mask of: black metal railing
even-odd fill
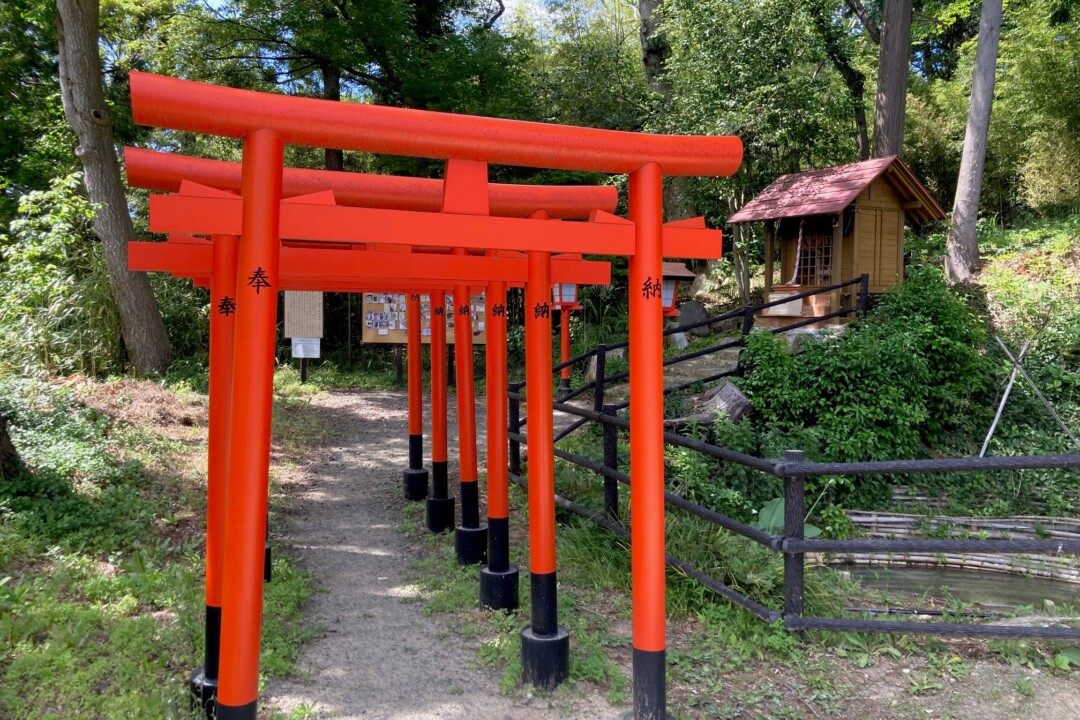
[[[802,452],[793,449],[777,460],[757,457],[672,432],[664,432],[665,444],[679,447],[775,476],[783,480],[784,514],[783,535],[773,535],[666,491],[664,503],[784,555],[783,608],[771,608],[714,578],[688,562],[668,554],[666,562],[711,590],[768,622],[782,621],[787,629],[927,634],[946,636],[1080,640],[1080,627],[1038,627],[926,621],[907,621],[814,617],[804,614],[805,554],[867,552],[974,553],[1019,554],[1023,553],[1080,554],[1080,539],[1021,540],[907,539],[806,540],[805,480],[809,477],[830,476],[856,477],[880,474],[896,475],[966,471],[1014,471],[1036,469],[1080,469],[1080,454],[1044,455],[1017,457],[979,457],[840,463],[807,462]],[[593,510],[558,495],[557,505],[625,538],[630,533],[620,524],[618,484],[630,485],[631,476],[619,468],[620,431],[629,430],[629,421],[617,414],[624,405],[605,403],[604,385],[623,374],[605,375],[607,351],[625,346],[624,342],[600,347],[556,367],[554,372],[595,355],[597,379],[554,402],[551,410],[577,417],[571,428],[600,424],[603,440],[603,461],[597,461],[555,446],[555,456],[603,478],[603,510]],[[526,401],[522,382],[509,387],[509,412],[510,470],[513,479],[524,486],[521,445],[527,443],[527,435],[522,434],[521,402]],[[587,391],[593,389],[592,409],[566,402]],[[699,327],[747,312],[741,310],[694,324]],[[861,295],[856,311],[865,310],[866,275],[860,279]],[[852,282],[816,291],[828,292]],[[555,442],[570,433],[565,429]]]
[[[772,334],[781,333],[840,317],[865,314],[869,298],[869,277],[865,274],[856,279],[787,296],[780,300],[744,307],[692,323],[667,328],[662,333],[664,337],[741,318],[739,337],[706,348],[678,355],[664,360],[664,367],[671,367],[686,361],[745,346],[747,337],[753,329],[755,315],[765,310],[809,297],[830,293],[847,287],[858,286],[856,304],[819,316],[812,316],[778,327],[768,329]],[[613,352],[628,347],[629,341],[624,340],[610,344],[600,344],[595,348],[571,357],[553,367],[553,374],[557,374],[566,368],[578,368],[594,358],[596,364],[594,378],[567,392],[560,394],[558,399],[564,403],[591,392],[594,396],[593,408],[603,407],[606,387],[629,379],[629,371],[624,371],[608,374],[606,370],[608,357]],[[737,370],[724,370],[711,375],[697,378],[685,383],[664,387],[665,395],[680,393],[696,385],[712,382],[737,374]],[[556,443],[585,424],[577,423],[559,432],[555,437]],[[509,385],[510,392],[518,392],[525,387],[524,381]],[[617,410],[629,407],[628,401],[616,405]],[[521,426],[527,422],[522,417]]]

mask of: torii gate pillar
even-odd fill
[[[431,326],[430,359],[432,435],[431,462],[431,489],[426,501],[426,523],[429,530],[435,533],[445,532],[454,526],[455,500],[448,493],[447,424],[447,367],[445,291],[439,290],[430,292]]]
[[[461,524],[455,528],[455,548],[458,562],[463,565],[480,564],[486,559],[488,527],[480,523],[479,492],[477,459],[471,297],[469,285],[457,285],[454,292],[454,310],[455,354],[457,373],[457,389],[459,452],[459,471],[461,506]],[[447,162],[442,209],[443,213],[489,216],[488,166],[486,162],[451,159]],[[466,256],[465,248],[454,248],[451,252],[456,256]]]
[[[664,475],[664,440],[662,264],[662,170],[657,163],[647,163],[629,175],[629,215],[635,224],[635,254],[630,258],[628,287],[630,336],[629,351],[630,379],[631,571],[634,720],[666,720],[666,659]]]
[[[480,571],[480,601],[486,608],[511,611],[519,606],[519,569],[510,563],[509,550],[508,447],[507,354],[506,282],[491,282],[488,287],[486,303],[487,322],[486,370],[487,420],[488,562]]]
[[[551,383],[552,365],[550,252],[529,251],[529,277],[525,291],[525,327],[527,390],[527,413],[529,432],[528,481],[530,582],[531,586],[531,624],[521,631],[521,662],[523,682],[547,689],[556,687],[569,677],[569,636],[566,628],[558,625],[556,562],[556,537],[553,424],[552,409],[553,396]]]
[[[406,499],[413,501],[423,500],[428,494],[429,473],[423,466],[423,425],[422,400],[423,386],[421,320],[421,300],[419,294],[409,292],[407,303],[407,347],[408,381],[409,465],[404,472],[404,490]]]
[[[237,263],[237,238],[233,236],[214,236],[213,241],[213,273],[211,278],[210,355],[209,380],[209,426],[208,449],[204,662],[193,673],[189,681],[193,705],[206,712],[207,717],[214,717],[219,673],[219,659],[222,607],[222,589],[225,525],[226,479],[228,475],[228,420],[231,406]]]
[[[274,361],[278,293],[279,221],[284,148],[280,137],[269,130],[258,130],[245,137],[243,151],[243,233],[238,254],[237,319],[234,344],[233,389],[229,437],[241,442],[230,442],[224,565],[230,571],[223,577],[220,671],[217,711],[217,720],[255,720],[257,715],[260,640],[262,616],[264,548],[266,533]]]

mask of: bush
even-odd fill
[[[867,326],[850,330],[840,338],[808,341],[797,355],[789,353],[783,340],[763,333],[753,335],[743,358],[747,374],[741,384],[753,403],[754,421],[760,431],[784,435],[812,430],[822,459],[845,462],[916,457],[920,442],[919,429],[927,418],[926,399],[927,365],[918,348],[917,338],[908,333],[892,334],[880,326]]]
[[[665,461],[670,471],[667,476],[674,479],[671,488],[689,500],[740,520],[750,520],[756,509],[782,491],[781,481],[774,476],[735,463],[723,462],[691,449],[670,445],[665,451]],[[747,423],[734,424],[725,416],[720,416],[714,425],[712,443],[751,455],[760,454],[759,434]]]
[[[753,421],[759,431],[774,436],[771,451],[777,452],[776,440],[796,432],[821,460],[846,462],[914,458],[950,432],[969,425],[986,413],[984,401],[992,383],[992,365],[982,352],[988,335],[980,320],[968,308],[963,299],[946,285],[943,274],[934,267],[912,270],[909,281],[895,293],[884,298],[866,322],[850,326],[843,335],[809,340],[797,354],[789,352],[783,340],[765,333],[751,335],[742,359],[746,374],[740,384],[753,403]]]
[[[906,283],[896,292],[885,296],[870,316],[870,323],[888,333],[910,335],[927,367],[926,392],[927,419],[920,431],[925,442],[932,443],[942,439],[947,432],[960,427],[971,427],[974,421],[983,419],[993,382],[993,364],[984,351],[989,338],[985,322],[973,313],[965,299],[948,285],[943,272],[934,265],[909,269]]]
[[[20,198],[20,218],[11,223],[9,235],[0,235],[0,356],[0,363],[21,374],[67,374],[78,372],[99,375],[121,371],[123,361],[119,317],[111,291],[102,248],[90,230],[94,208],[80,193],[81,175],[77,173],[54,180],[49,190],[32,192]]]

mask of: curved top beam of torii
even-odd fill
[[[399,210],[438,212],[442,209],[444,180],[309,169],[285,168],[283,175],[283,198],[331,190],[341,205]],[[612,186],[558,186],[489,184],[490,215],[527,218],[538,209],[546,210],[554,219],[587,219],[594,210],[614,213],[618,199],[617,189]],[[177,192],[183,179],[218,189],[241,192],[241,164],[149,150],[126,147],[124,153],[127,178],[131,186],[158,191]]]
[[[742,142],[734,136],[669,136],[567,126],[278,95],[223,87],[132,71],[130,79],[133,120],[144,125],[232,137],[245,137],[258,129],[272,130],[287,144],[426,158],[476,160],[497,164],[617,174],[633,172],[648,163],[658,163],[665,175],[726,176],[735,173],[742,159]]]

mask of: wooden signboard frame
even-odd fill
[[[361,311],[363,324],[360,342],[376,344],[407,344],[406,304],[407,293],[363,293]],[[473,330],[473,344],[486,344],[485,297],[483,293],[470,295],[470,306]],[[430,295],[421,294],[421,339],[424,344],[429,344],[431,339],[431,316]],[[446,340],[448,344],[455,344],[454,325],[460,316],[455,311],[452,293],[446,293],[445,315],[447,327]]]

